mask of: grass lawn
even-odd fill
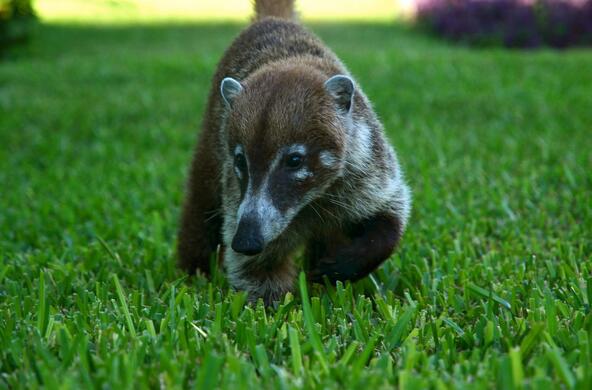
[[[31,46],[13,52],[0,65],[0,388],[64,387],[129,388],[135,387],[316,388],[384,388],[396,385],[409,389],[457,387],[480,388],[592,388],[592,99],[592,51],[536,51],[471,50],[428,39],[404,27],[390,24],[316,24],[311,27],[342,57],[374,103],[397,149],[414,193],[414,208],[409,228],[397,253],[373,276],[354,285],[302,286],[275,308],[245,305],[245,294],[232,292],[223,276],[188,279],[174,266],[174,244],[185,177],[214,68],[221,54],[242,26],[230,24],[83,25],[54,22],[40,26]]]

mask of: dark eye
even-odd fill
[[[235,155],[234,161],[235,167],[239,169],[242,173],[243,172],[246,170],[246,160],[243,154],[241,153],[239,153]]]
[[[286,167],[290,169],[297,169],[301,167],[303,163],[304,158],[301,154],[297,153],[292,153],[287,156],[285,162]]]

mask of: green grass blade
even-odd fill
[[[355,361],[352,366],[352,370],[355,372],[360,372],[364,368],[373,352],[377,342],[379,335],[374,335],[367,343],[359,357]]]
[[[469,290],[478,295],[485,298],[490,299],[490,297],[494,301],[499,304],[506,309],[511,311],[511,304],[491,291],[489,291],[478,286],[473,283],[469,283],[467,286]]]
[[[136,339],[136,332],[131,316],[125,296],[124,292],[119,280],[115,274],[113,274],[112,279],[114,283],[120,306],[124,314],[125,319],[128,330],[132,338]]]
[[[522,354],[523,360],[529,357],[533,350],[539,342],[541,338],[543,331],[545,327],[544,323],[537,323],[532,327],[528,333],[523,339],[521,343],[520,348]]]
[[[37,316],[37,328],[41,336],[45,335],[47,329],[49,313],[49,306],[47,300],[46,287],[45,276],[45,272],[41,269],[39,279],[39,300]]]
[[[207,355],[203,364],[200,368],[198,372],[198,376],[195,385],[195,389],[216,389],[219,383],[220,377],[222,374],[221,369],[224,363],[224,357],[212,353]]]
[[[455,322],[453,320],[446,318],[445,317],[442,321],[454,330],[459,336],[463,337],[465,334],[464,330]]]
[[[122,262],[118,254],[113,251],[109,246],[100,236],[96,236],[96,237],[101,245],[113,260],[115,260],[121,267],[122,263]]]
[[[567,387],[571,389],[575,387],[576,381],[574,375],[570,370],[569,365],[565,359],[561,354],[558,348],[550,346],[548,344],[544,344],[547,351],[547,357],[551,362],[557,374],[562,381]]]
[[[348,366],[350,361],[354,354],[357,350],[359,348],[360,344],[358,341],[354,340],[348,347],[344,352],[338,364],[344,366]]]
[[[511,363],[512,371],[513,384],[515,389],[523,388],[524,373],[522,365],[522,360],[521,353],[519,348],[512,348],[509,354]]]
[[[299,284],[302,301],[302,308],[305,326],[309,335],[311,343],[322,366],[325,372],[328,372],[328,364],[325,356],[325,352],[318,333],[316,329],[307,289],[305,272],[301,272],[299,278]]]
[[[298,375],[298,374],[302,373],[303,369],[302,358],[302,354],[297,330],[289,325],[288,329],[290,346],[291,352],[291,356],[292,366],[294,373]]]
[[[416,310],[416,306],[410,306],[398,319],[398,320],[394,327],[385,340],[390,349],[400,346],[403,336],[405,330],[411,321],[414,315]]]

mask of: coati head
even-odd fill
[[[227,109],[226,136],[228,155],[227,169],[232,169],[232,173],[227,176],[229,187],[240,193],[240,203],[236,212],[236,228],[231,246],[234,251],[251,256],[262,252],[266,246],[283,232],[300,210],[324,192],[327,188],[343,172],[345,139],[351,122],[351,109],[355,85],[349,77],[342,75],[327,77],[314,70],[298,67],[284,69],[262,70],[241,81],[226,77],[221,83],[220,90]]]

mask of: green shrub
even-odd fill
[[[0,55],[4,52],[7,47],[13,44],[25,42],[29,38],[33,23],[36,18],[32,3],[32,0],[0,0]]]

